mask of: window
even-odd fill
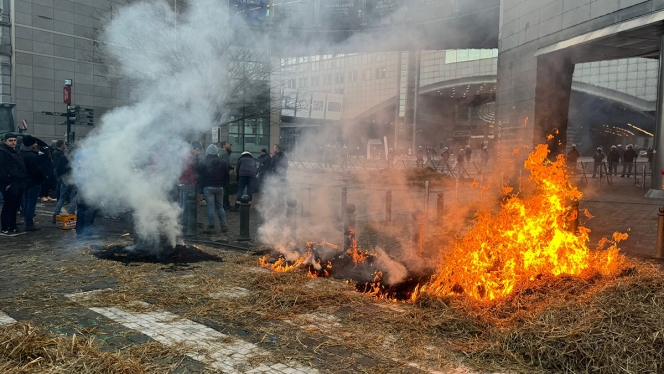
[[[343,84],[344,82],[344,73],[339,73],[335,74],[335,84]]]
[[[314,55],[316,56],[311,56],[310,62],[311,61],[320,61],[320,55]]]
[[[312,71],[319,71],[320,69],[320,62],[317,61],[312,63]]]
[[[445,50],[445,64],[469,61],[474,61],[483,59],[494,58],[498,56],[498,49],[468,49],[464,50]]]
[[[326,74],[326,80],[325,84],[327,85],[331,85],[333,82],[333,76],[332,74],[328,74],[327,76]]]
[[[384,53],[379,53],[381,54],[377,54],[376,59],[377,63],[378,62],[386,61],[387,59],[386,54]]]
[[[331,53],[330,55],[323,55],[323,60],[327,60],[332,58],[332,57]]]
[[[375,68],[375,79],[382,79],[386,78],[386,67]]]
[[[367,54],[363,54],[362,57],[362,63],[365,64],[369,62],[369,56],[371,55]]]
[[[357,55],[354,55],[348,58],[348,64],[349,66],[353,66],[357,65],[358,57]]]
[[[296,88],[296,79],[292,78],[294,79],[289,79],[287,83],[287,87],[292,89]]]
[[[363,80],[366,81],[370,80],[371,78],[371,69],[365,69],[363,75]]]
[[[358,78],[358,72],[356,71],[350,71],[352,72],[348,72],[348,83],[357,82]]]
[[[330,60],[326,60],[324,61],[323,62],[323,69],[327,70],[331,68],[331,62]]]
[[[311,86],[314,87],[319,86],[320,84],[320,77],[316,76],[311,78]]]
[[[299,59],[299,63],[303,63],[308,61],[308,57],[306,56],[301,57]]]
[[[345,58],[341,58],[337,60],[337,67],[343,68],[345,65],[346,58],[345,60]]]
[[[300,78],[299,81],[299,87],[302,88],[306,88],[308,85],[308,78]]]
[[[335,88],[334,93],[340,94],[344,94],[344,88],[339,88],[341,89],[336,89]]]

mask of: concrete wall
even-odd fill
[[[95,109],[95,126],[74,126],[71,130],[76,132],[76,138],[79,139],[100,124],[99,118],[105,111],[122,103],[125,93],[115,87],[107,77],[95,51],[94,40],[95,34],[101,29],[103,21],[109,14],[125,4],[127,0],[15,0],[15,17],[12,21],[15,25],[15,78],[12,101],[16,103],[15,120],[18,123],[25,118],[28,122],[30,132],[46,141],[63,137],[67,126],[57,124],[65,118],[43,115],[42,111],[66,112],[66,105],[61,101],[64,79],[73,79],[72,104]]]
[[[565,108],[548,108],[536,114],[536,92],[540,92],[545,96],[549,93],[555,93],[555,87],[545,87],[546,82],[538,81],[538,75],[542,77],[560,74],[560,78],[564,79],[563,74],[571,74],[564,61],[548,61],[533,57],[539,48],[623,21],[659,10],[664,9],[664,0],[503,0],[501,11],[501,32],[499,45],[498,70],[498,92],[497,97],[501,154],[507,155],[516,147],[524,144],[530,145],[541,140],[541,134],[561,124],[557,118],[554,122],[544,115],[568,110]],[[542,97],[538,103],[547,103],[546,97]],[[523,125],[526,118],[530,118],[525,127]]]

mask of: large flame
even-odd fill
[[[581,198],[582,193],[568,182],[564,158],[560,155],[554,162],[547,159],[549,151],[546,145],[538,145],[525,162],[525,167],[530,173],[530,180],[538,187],[531,198],[523,199],[513,195],[494,216],[485,210],[477,213],[477,222],[459,242],[445,256],[431,282],[423,287],[421,291],[436,295],[464,294],[479,300],[491,300],[509,295],[518,284],[536,279],[541,276],[579,275],[596,271],[605,275],[615,272],[624,259],[618,253],[617,242],[626,238],[626,234],[614,234],[612,245],[606,250],[603,241],[597,250],[590,250],[587,246],[589,229],[580,226],[576,234],[569,230],[569,221],[574,218],[568,206],[572,200]],[[505,193],[510,193],[510,188],[504,188]]]

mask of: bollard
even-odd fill
[[[579,220],[579,201],[575,198],[572,202],[572,214],[574,218],[571,223],[570,226],[570,230],[573,234],[578,232]]]
[[[293,199],[289,199],[288,201],[287,199],[287,212],[286,210],[287,221],[291,229],[291,233],[294,237],[297,226],[296,218],[297,212],[297,201]]]
[[[427,218],[428,218],[428,214],[429,196],[429,181],[425,181],[425,189],[424,208],[424,217]]]
[[[350,203],[346,207],[345,211],[344,228],[344,250],[350,249],[355,241],[355,233],[356,217],[355,212],[356,208],[354,204]]]
[[[343,220],[347,203],[347,187],[342,187],[341,202],[341,214],[342,220]]]
[[[645,164],[643,167],[642,185],[642,189],[645,189],[646,179],[646,170],[647,168]]]
[[[240,208],[240,232],[239,236],[237,240],[240,241],[251,241],[250,234],[249,224],[250,218],[250,208],[249,199],[248,195],[243,195],[241,199]]]
[[[656,259],[664,259],[664,206],[659,207],[658,218],[657,234],[656,251]]]
[[[389,190],[386,192],[386,196],[385,217],[385,221],[386,223],[390,223],[392,219],[392,192],[393,191]]]
[[[185,208],[185,214],[187,218],[186,232],[185,236],[193,236],[197,235],[197,209],[198,203],[197,201],[198,195],[195,191],[191,193],[187,194],[187,200]]]
[[[444,193],[440,192],[442,193],[438,193],[437,208],[437,215],[438,223],[442,225],[443,221],[444,209]]]

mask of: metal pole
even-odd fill
[[[413,224],[413,230],[412,241],[415,246],[418,256],[422,257],[424,250],[424,221],[422,213],[417,211],[412,214]]]
[[[660,39],[659,62],[660,60],[657,99],[657,111],[656,124],[653,150],[659,150],[664,143],[664,69],[664,35],[660,35]],[[664,190],[664,176],[658,172],[653,174],[651,185],[651,190]],[[664,152],[657,152],[653,158],[653,170],[661,170],[664,166]]]
[[[425,181],[425,190],[424,209],[424,217],[427,218],[428,218],[428,214],[429,196],[429,181]]]
[[[413,129],[413,152],[417,151],[417,143],[418,105],[418,100],[420,84],[420,69],[421,51],[417,50],[415,53],[415,81],[414,92]]]
[[[393,191],[389,190],[386,192],[386,196],[385,217],[385,222],[387,223],[391,222],[392,218],[392,192]]]
[[[440,192],[442,193],[438,193],[437,208],[437,216],[439,224],[443,224],[444,206],[444,193]]]
[[[645,189],[646,179],[646,173],[647,165],[644,165],[642,171],[643,169],[642,184],[642,189]]]
[[[341,212],[342,220],[344,216],[347,203],[347,187],[342,187],[341,202]]]
[[[344,232],[344,250],[350,249],[355,238],[355,233],[356,217],[355,212],[356,208],[354,204],[348,203],[345,209]]]
[[[184,214],[187,219],[186,230],[186,236],[193,236],[197,235],[197,200],[196,202],[198,196],[196,192],[191,193],[187,194],[187,201],[185,206],[185,210]]]
[[[574,218],[571,223],[570,226],[570,231],[573,233],[577,233],[579,224],[579,202],[576,198],[572,202],[572,215]]]
[[[248,195],[243,195],[241,199],[240,208],[240,234],[237,240],[240,241],[251,241],[250,234],[249,224],[250,218],[250,208],[249,199]]]
[[[664,206],[659,207],[658,218],[657,235],[656,254],[656,258],[660,259],[664,259]]]
[[[394,153],[398,152],[399,123],[400,121],[400,109],[401,87],[401,82],[402,60],[402,52],[398,50],[397,55],[397,73],[396,96],[396,106],[394,122],[394,130],[395,128],[394,137]]]

